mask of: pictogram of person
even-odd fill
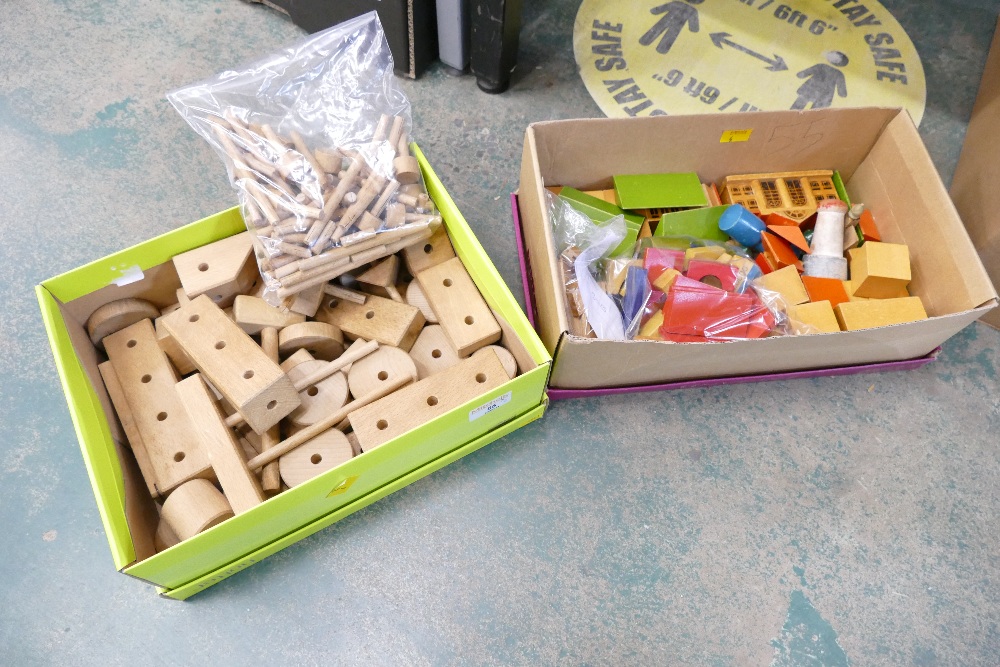
[[[691,5],[701,4],[704,0],[687,0],[683,2],[675,0],[653,8],[649,11],[655,15],[660,14],[664,15],[639,40],[641,45],[650,46],[659,36],[660,40],[656,47],[656,51],[661,54],[668,53],[682,30],[687,25],[693,34],[699,31],[698,10]]]
[[[806,80],[797,90],[797,98],[791,107],[792,110],[803,110],[807,108],[817,109],[830,107],[835,94],[845,98],[847,94],[845,74],[838,69],[847,65],[849,61],[847,55],[838,51],[830,51],[823,54],[830,64],[820,63],[798,72],[797,77]]]

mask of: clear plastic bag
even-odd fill
[[[244,219],[253,235],[257,260],[267,287],[264,297],[273,303],[427,237],[440,220],[426,191],[416,159],[410,155],[408,138],[411,118],[409,102],[395,83],[391,54],[375,11],[323,31],[266,58],[168,93],[169,101],[200,136],[207,140],[225,161],[230,181],[239,194]]]

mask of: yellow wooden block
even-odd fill
[[[666,293],[670,288],[678,276],[681,276],[680,272],[675,269],[667,269],[653,282],[653,286],[660,291]]]
[[[909,251],[907,245],[878,242],[867,242],[861,247],[853,250],[850,254],[850,278],[855,288],[854,293],[857,297],[872,298],[895,298],[899,293],[899,288],[905,288],[911,278]]]
[[[796,268],[790,265],[755,279],[753,283],[756,287],[766,290],[779,293],[787,306],[805,303],[809,301],[808,295]]]
[[[823,333],[839,332],[841,330],[830,300],[820,301],[790,306],[787,311],[790,325],[794,333],[799,335],[818,332]]]
[[[911,322],[927,318],[927,314],[919,297],[906,297],[904,298],[878,299],[841,303],[834,309],[838,321],[842,330],[849,331]]]
[[[634,266],[641,268],[643,264],[641,260],[631,260],[626,262],[619,260],[610,259],[606,261],[605,267],[607,278],[607,287],[606,291],[610,294],[618,293],[622,290],[628,271],[629,267]]]
[[[704,246],[685,249],[685,260],[684,267],[687,271],[688,263],[693,259],[717,261],[719,257],[726,253],[725,248],[718,246]]]
[[[662,309],[650,317],[645,324],[642,325],[635,339],[654,340],[662,340],[659,329],[663,322],[663,316]]]

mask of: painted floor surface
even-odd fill
[[[302,31],[268,8],[231,0],[64,1],[7,3],[0,26],[0,201],[8,297],[0,328],[0,421],[7,427],[0,464],[0,662],[11,665],[336,664],[993,665],[1000,663],[1000,460],[996,434],[1000,428],[1000,333],[977,323],[946,343],[938,361],[918,371],[711,388],[557,403],[538,421],[183,603],[158,599],[150,587],[115,572],[38,313],[32,287],[39,281],[236,203],[219,160],[165,101],[164,92],[301,38]],[[507,197],[517,184],[524,128],[530,121],[601,115],[576,73],[572,50],[573,1],[525,3],[519,68],[507,94],[481,94],[472,77],[450,77],[439,64],[419,80],[401,82],[414,107],[414,134],[513,291],[521,295]],[[923,57],[929,94],[921,134],[947,184],[951,178],[998,13],[992,2],[883,2],[905,28]]]

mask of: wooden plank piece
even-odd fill
[[[248,292],[259,277],[258,269],[253,259],[253,245],[250,232],[243,232],[175,256],[173,262],[187,297],[193,298],[206,293],[222,309],[231,305],[236,295]]]
[[[316,319],[336,326],[351,337],[377,341],[382,344],[409,350],[424,324],[424,319],[418,308],[381,297],[371,295],[367,299],[364,305],[333,298],[326,299],[316,315]]]
[[[499,341],[503,331],[459,258],[455,257],[419,273],[416,277],[428,302],[435,313],[445,333],[459,357],[466,357],[479,348]]]
[[[305,322],[305,316],[298,313],[281,311],[260,298],[247,295],[237,295],[233,303],[233,319],[240,328],[249,335],[259,334],[266,327],[271,327],[279,329],[295,324]]]

